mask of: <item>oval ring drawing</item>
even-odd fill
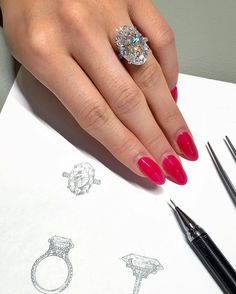
[[[68,178],[68,189],[77,196],[82,195],[89,192],[90,189],[93,184],[97,184],[97,185],[101,184],[101,181],[95,178],[95,170],[92,166],[92,165],[86,162],[81,162],[83,163],[76,164],[70,173],[64,172],[62,176]]]

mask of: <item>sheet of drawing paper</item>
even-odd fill
[[[180,75],[179,86],[179,105],[195,137],[200,155],[198,162],[182,161],[189,177],[188,185],[181,186],[168,182],[163,187],[157,187],[148,181],[133,174],[110,155],[106,149],[80,129],[74,120],[53,95],[25,70],[21,68],[0,117],[0,284],[1,294],[37,294],[40,289],[45,293],[55,293],[47,291],[58,287],[66,294],[154,294],[161,293],[168,294],[179,293],[183,294],[222,293],[217,285],[188,245],[169,206],[165,203],[170,197],[189,215],[205,228],[234,267],[236,267],[236,218],[235,207],[218,177],[205,147],[206,141],[210,141],[234,184],[236,184],[236,166],[222,139],[227,134],[236,145],[236,85],[185,75]],[[76,178],[78,196],[73,193]],[[75,178],[71,177],[73,170]],[[69,182],[71,190],[67,187]]]

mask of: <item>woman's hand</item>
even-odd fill
[[[178,184],[186,184],[187,177],[178,158],[179,154],[190,160],[196,160],[198,156],[190,131],[171,94],[176,98],[178,71],[178,63],[173,32],[160,14],[149,0],[66,0],[10,0],[1,0],[5,35],[13,55],[41,82],[52,91],[71,113],[83,128],[100,142],[120,161],[134,172],[138,174],[147,176],[158,184],[163,184],[166,176]],[[115,43],[116,28],[124,25],[136,26],[141,33],[149,39],[150,52],[146,63],[140,66],[128,64],[125,60],[120,61]]]

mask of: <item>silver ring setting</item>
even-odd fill
[[[50,243],[48,251],[37,259],[34,263],[31,270],[31,279],[34,287],[40,292],[46,294],[57,294],[65,290],[69,285],[72,279],[73,275],[73,268],[68,256],[70,249],[74,247],[74,246],[71,240],[63,237],[57,236],[55,236],[51,238],[47,241]],[[37,269],[40,263],[45,259],[51,256],[55,256],[64,260],[67,266],[68,272],[67,278],[66,279],[64,283],[59,287],[55,289],[46,289],[41,286],[38,282],[36,276]]]
[[[116,45],[120,53],[119,57],[121,58],[125,58],[128,62],[129,64],[140,65],[144,64],[147,60],[148,54],[150,50],[149,46],[147,45],[148,39],[141,34],[135,27],[125,25],[120,27],[115,31],[117,32],[115,40]]]

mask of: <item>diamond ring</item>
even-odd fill
[[[72,193],[74,193],[76,196],[84,194],[89,192],[90,187],[91,188],[92,184],[97,184],[97,185],[101,184],[101,181],[95,178],[95,170],[92,166],[92,165],[86,162],[82,162],[74,166],[74,167],[70,173],[66,172],[63,173],[63,177],[67,177],[68,179],[68,187]]]
[[[125,25],[120,27],[116,30],[117,34],[115,40],[116,45],[120,53],[119,57],[121,58],[125,58],[128,62],[130,64],[140,65],[144,64],[147,60],[148,54],[150,49],[147,44],[148,39],[145,37],[143,37],[141,33],[134,27]]]
[[[63,237],[58,236],[54,236],[48,240],[50,244],[49,247],[48,251],[37,259],[34,263],[31,270],[31,279],[34,287],[40,292],[45,294],[54,293],[52,294],[57,294],[65,290],[69,285],[72,279],[73,274],[73,270],[72,265],[68,257],[68,254],[71,248],[75,247],[74,246],[71,240]],[[45,259],[51,256],[55,256],[64,260],[67,266],[68,272],[67,278],[66,279],[64,283],[59,287],[55,289],[46,289],[41,286],[38,282],[36,276],[37,269],[40,263]]]

